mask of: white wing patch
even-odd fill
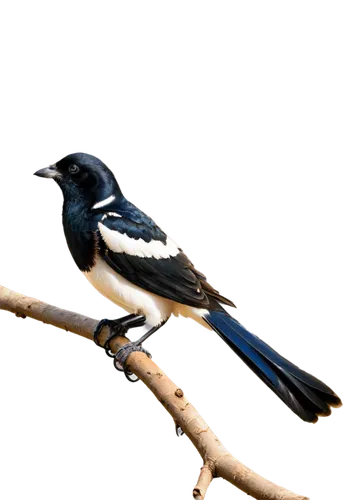
[[[92,208],[93,209],[98,209],[103,207],[109,204],[116,199],[114,195],[111,195],[110,197],[95,204]]]
[[[127,235],[110,229],[99,222],[99,231],[104,241],[110,250],[117,253],[125,253],[129,255],[145,258],[165,259],[178,254],[180,250],[176,244],[171,239],[167,238],[167,243],[165,244],[158,240],[153,240],[147,243],[141,238],[137,239],[131,238]]]
[[[108,217],[115,217],[122,218],[122,216],[121,215],[114,212],[109,212],[105,214],[104,214],[101,220],[103,221],[104,220]]]

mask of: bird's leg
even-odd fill
[[[164,321],[159,325],[152,328],[145,333],[142,333],[142,334],[139,339],[134,341],[135,345],[139,345],[143,344],[157,333],[169,323],[169,320],[165,321]]]
[[[112,354],[110,345],[112,340],[119,336],[124,336],[130,328],[142,326],[146,323],[146,316],[140,316],[133,314],[131,314],[117,320],[112,320],[104,319],[99,322],[94,333],[94,340],[97,345],[102,347],[99,341],[99,336],[102,329],[106,326],[108,326],[110,330],[110,335],[106,340],[103,346],[108,356],[114,358],[114,365],[117,370],[123,371],[127,379],[131,382],[136,382],[140,379],[129,370],[126,364],[130,354],[134,352],[143,352],[151,359],[151,354],[142,347],[142,343],[165,324],[167,320],[150,329],[141,337],[137,341],[129,342],[119,349],[115,355]],[[182,436],[184,433],[180,426],[176,424],[176,432],[178,437]]]
[[[152,357],[152,353],[145,348],[142,344],[160,330],[167,322],[151,329],[140,337],[138,340],[130,342],[122,347],[114,354],[112,354],[109,347],[112,340],[117,336],[126,337],[133,331],[140,329],[145,322],[145,317],[134,314],[121,313],[119,317],[115,318],[102,318],[99,323],[94,333],[94,342],[96,346],[104,350],[106,355],[112,359],[112,367],[119,373],[124,374],[128,382],[133,384],[138,382],[138,377],[128,370],[125,365],[128,357],[131,352],[137,351],[144,352],[147,356]],[[99,344],[98,339],[100,332],[105,325],[109,326],[111,330],[111,334],[106,340],[103,347]]]

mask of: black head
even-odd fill
[[[94,156],[83,153],[75,153],[67,156],[56,163],[48,167],[38,171],[34,175],[41,177],[50,178],[54,179],[61,189],[63,193],[65,201],[72,201],[85,200],[90,206],[111,196],[120,194],[120,190],[117,182],[111,170],[100,160]]]

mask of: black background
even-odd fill
[[[334,274],[339,272],[331,236],[332,220],[324,199],[314,188],[317,179],[311,164],[303,167],[302,150],[290,142],[290,134],[279,138],[255,129],[254,134],[248,125],[246,132],[222,133],[218,128],[199,132],[196,128],[175,135],[159,130],[157,142],[141,133],[139,142],[130,130],[109,148],[102,142],[88,144],[90,151],[103,151],[114,167],[120,167],[121,181],[165,223],[217,275],[217,286],[241,297],[240,317],[264,336],[270,336],[291,359],[303,360],[306,368],[318,367],[347,399],[351,399],[343,339],[344,325],[339,314],[339,292],[332,284]],[[93,487],[104,488],[108,483],[141,485],[145,494],[158,493],[168,480],[172,485],[173,498],[183,498],[183,489],[191,486],[193,456],[190,448],[172,438],[166,417],[159,418],[160,410],[150,397],[112,374],[110,363],[90,347],[72,344],[70,337],[48,337],[46,329],[31,329],[29,323],[18,321],[0,321],[2,339],[3,397],[7,430],[13,443],[9,452],[23,464],[31,464],[34,454],[40,458],[35,466],[39,476],[45,474],[58,491],[66,487],[68,474],[76,480],[76,473]],[[193,397],[218,418],[215,428],[224,433],[252,464],[262,463],[275,479],[296,479],[298,487],[312,487],[317,494],[334,478],[341,480],[339,457],[352,421],[351,409],[333,425],[321,425],[320,433],[305,432],[305,426],[288,418],[288,412],[250,377],[239,377],[240,363],[213,337],[201,337],[197,331],[179,326],[165,330],[153,340],[153,349],[193,385]],[[17,180],[17,211],[8,215],[6,239],[11,249],[2,264],[4,277],[16,277],[17,287],[40,287],[41,295],[56,296],[58,303],[80,303],[82,311],[105,310],[71,277],[72,267],[65,263],[63,240],[55,230],[59,208],[54,184],[42,185],[30,176],[30,159],[54,159],[56,151],[63,151],[63,143],[30,150],[21,171],[21,183]],[[217,481],[217,498],[231,498],[231,491]],[[80,492],[83,484],[79,478],[73,485]]]

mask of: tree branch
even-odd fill
[[[128,359],[128,365],[130,369],[152,392],[172,417],[176,425],[182,429],[191,441],[203,459],[204,464],[201,470],[197,485],[194,489],[193,495],[196,500],[204,500],[206,492],[213,478],[220,477],[228,481],[244,492],[259,500],[309,500],[305,497],[295,494],[266,480],[235,459],[224,447],[199,414],[186,398],[182,390],[171,381],[154,362],[142,353],[136,352],[131,354]],[[61,309],[12,291],[0,285],[0,309],[11,312],[21,317],[29,317],[74,333],[91,340],[98,321],[79,314]],[[120,338],[113,341],[112,350],[115,352],[129,340],[125,338]],[[103,329],[100,340],[103,344],[108,333],[107,329]]]
[[[212,464],[206,463],[201,469],[200,475],[196,486],[193,491],[193,496],[195,500],[204,500],[207,490],[210,484],[214,477],[212,468]]]

